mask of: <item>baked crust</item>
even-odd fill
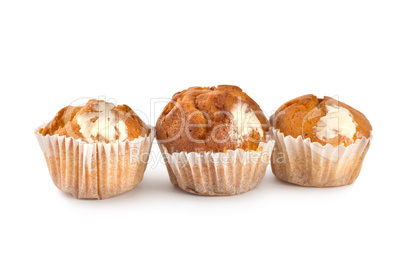
[[[329,143],[335,147],[342,144],[347,146],[364,137],[369,138],[371,134],[372,128],[370,123],[366,117],[362,113],[351,107],[335,99],[326,96],[322,99],[317,98],[315,95],[309,94],[291,100],[282,105],[270,118],[270,122],[273,127],[280,130],[285,136],[289,135],[296,138],[300,135],[303,139],[310,138],[312,142],[318,142],[323,145]],[[347,109],[353,117],[353,119],[356,124],[356,132],[352,139],[338,134],[335,138],[320,140],[316,134],[316,127],[319,120],[327,114],[327,105],[331,106],[334,105]]]
[[[162,112],[156,123],[156,134],[158,141],[164,145],[170,153],[185,151],[188,152],[225,152],[230,149],[233,150],[239,148],[249,151],[256,150],[260,142],[266,139],[265,133],[269,128],[269,123],[258,104],[238,87],[230,85],[220,85],[216,87],[192,87],[174,94],[171,100]],[[250,130],[248,134],[236,139],[232,137],[233,123],[233,116],[231,112],[238,104],[247,105],[247,112],[254,112],[260,124],[263,132],[262,135],[255,130]]]
[[[88,138],[84,137],[80,131],[81,128],[78,122],[78,117],[86,114],[99,112],[97,107],[100,105],[111,104],[101,100],[91,99],[83,106],[68,106],[61,109],[51,121],[44,127],[39,129],[39,133],[44,136],[57,134],[60,136],[72,137],[75,139],[79,139],[85,142],[93,141],[109,143],[111,141],[119,140],[117,134],[115,139],[105,138],[100,136]],[[138,116],[131,108],[126,105],[113,106],[113,107],[110,111],[115,117],[116,120],[124,122],[127,130],[127,139],[131,141],[140,136],[145,137],[149,132],[149,128]]]

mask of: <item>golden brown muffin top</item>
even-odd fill
[[[83,106],[67,106],[60,110],[53,119],[44,127],[39,129],[39,133],[43,135],[52,135],[57,134],[61,136],[71,137],[87,142],[94,142],[98,141],[107,143],[117,141],[133,140],[140,136],[146,136],[150,130],[147,126],[135,113],[131,108],[126,105],[121,105],[115,106],[111,103],[100,100],[91,99]]]
[[[313,95],[309,94],[291,100],[282,105],[270,118],[270,122],[273,127],[280,130],[285,136],[289,135],[295,138],[301,135],[303,139],[310,138],[312,142],[318,142],[323,145],[329,143],[335,147],[339,145],[347,146],[355,142],[356,140],[364,137],[369,138],[372,130],[371,124],[363,114],[355,109],[341,102],[330,97],[326,97],[320,99]]]
[[[266,139],[265,133],[269,128],[269,123],[258,104],[238,87],[230,85],[220,85],[216,87],[193,87],[174,94],[171,100],[162,112],[156,123],[156,133],[158,141],[164,145],[170,153],[183,151],[190,152],[225,152],[230,149],[233,150],[241,148],[247,151],[256,150],[260,142]]]

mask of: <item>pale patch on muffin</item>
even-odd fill
[[[87,139],[91,142],[95,139],[104,139],[109,141],[114,140],[123,141],[127,139],[127,126],[118,115],[116,111],[113,111],[114,106],[112,103],[102,102],[94,106],[95,112],[90,112],[82,114],[76,117],[78,125],[80,126],[80,133]]]
[[[348,109],[341,107],[337,106],[333,106],[325,105],[327,112],[325,116],[321,117],[317,124],[316,129],[316,134],[319,139],[323,141],[326,139],[332,139],[340,135],[347,138],[352,139],[356,132],[357,123],[354,120],[353,116]]]
[[[230,113],[232,114],[232,125],[229,134],[231,138],[240,142],[241,142],[244,137],[252,133],[253,130],[257,132],[262,138],[264,134],[261,123],[258,119],[253,110],[249,108],[248,104],[243,102],[239,101],[239,103],[235,104],[232,109]]]

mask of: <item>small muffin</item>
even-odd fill
[[[158,119],[156,125],[156,133],[158,142],[165,160],[171,181],[175,186],[192,193],[203,195],[232,195],[249,191],[257,186],[264,175],[272,149],[273,141],[269,141],[266,134],[269,128],[269,122],[256,102],[252,99],[237,86],[225,85],[214,87],[192,87],[175,94]]]
[[[91,99],[83,106],[68,106],[60,110],[52,120],[44,126],[39,128],[35,133],[45,156],[51,176],[56,186],[64,192],[71,194],[76,198],[97,199],[105,199],[122,193],[132,189],[142,180],[152,144],[154,133],[127,105],[121,105],[115,106],[111,103],[100,100]]]
[[[345,185],[353,183],[359,175],[363,160],[370,144],[372,128],[370,123],[362,113],[343,103],[330,97],[318,98],[311,94],[296,98],[285,103],[270,117],[271,132],[276,142],[276,146],[272,156],[271,168],[274,174],[281,180],[299,185],[324,187]]]

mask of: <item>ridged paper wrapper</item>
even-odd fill
[[[162,154],[170,177],[171,183],[177,187],[187,192],[200,195],[237,195],[254,189],[261,181],[265,174],[266,168],[269,163],[274,144],[274,142],[269,136],[268,142],[261,142],[256,151],[244,151],[243,149],[229,150],[225,153],[221,152],[217,153],[209,152],[183,152],[170,154],[166,148],[162,143],[158,142]]]
[[[271,128],[270,132],[276,143],[272,156],[271,163],[271,167],[273,172],[276,177],[286,182],[306,186],[327,187],[348,185],[353,183],[359,175],[363,162],[365,156],[369,148],[372,137],[357,139],[353,144],[346,146],[341,145],[334,147],[330,144],[323,145],[317,142],[311,142],[310,138],[303,139],[301,136],[295,138],[291,136],[286,136],[277,129]]]
[[[68,193],[79,199],[106,199],[131,190],[141,182],[146,168],[153,141],[155,134],[154,128],[151,128],[149,135],[145,137],[139,137],[131,141],[105,143],[101,142],[87,143],[70,137],[55,135],[48,135],[44,136],[39,133],[37,128],[35,132],[36,136],[46,160],[50,175],[57,188],[66,193]]]

